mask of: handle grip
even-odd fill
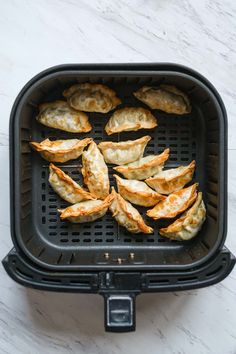
[[[117,295],[113,294],[104,295],[105,307],[105,330],[108,332],[126,332],[135,331],[135,294],[123,294]]]

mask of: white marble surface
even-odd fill
[[[201,72],[216,86],[223,98],[228,112],[229,126],[229,225],[226,245],[236,254],[236,216],[236,96],[235,92],[236,68],[236,2],[232,0],[197,0],[155,0],[112,1],[106,0],[85,1],[77,0],[0,0],[0,184],[1,188],[0,201],[0,233],[1,237],[0,258],[3,258],[12,246],[9,227],[8,139],[8,126],[10,109],[17,94],[22,87],[33,75],[50,66],[62,63],[81,62],[146,62],[165,61],[185,64]],[[142,353],[183,354],[193,353],[236,354],[236,270],[220,284],[205,289],[179,293],[143,295],[137,298],[137,329],[135,333],[118,335],[103,333],[103,299],[98,296],[69,294],[60,294],[28,290],[12,281],[0,265],[0,353],[83,353],[95,354]]]

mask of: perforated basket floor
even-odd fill
[[[14,144],[19,138],[20,152],[15,153],[15,167],[19,163],[16,179],[18,184],[17,199],[19,207],[16,225],[17,239],[24,252],[38,263],[50,268],[96,268],[121,266],[125,268],[136,267],[168,267],[189,266],[207,256],[220,241],[223,236],[220,226],[220,209],[224,201],[220,192],[223,177],[221,164],[222,152],[218,147],[225,134],[220,134],[221,114],[219,106],[211,91],[189,76],[170,72],[139,76],[130,73],[126,76],[115,74],[94,74],[90,75],[71,73],[59,73],[35,83],[22,98],[15,113],[14,130]],[[198,237],[192,241],[187,243],[170,241],[159,236],[158,229],[169,222],[156,222],[144,215],[147,208],[137,207],[149,225],[154,228],[154,235],[133,235],[118,225],[109,212],[102,218],[92,223],[76,224],[60,220],[57,209],[70,205],[57,196],[48,183],[48,163],[29,148],[29,141],[41,141],[46,138],[57,139],[93,137],[96,143],[106,140],[120,141],[137,138],[149,134],[152,138],[147,147],[144,155],[161,153],[168,146],[171,151],[170,157],[166,164],[166,169],[188,164],[195,158],[197,165],[194,181],[199,182],[199,189],[203,192],[208,211],[208,218]],[[89,118],[94,130],[86,134],[72,134],[50,129],[38,123],[35,119],[39,103],[61,98],[61,91],[77,81],[106,83],[115,90],[123,103],[119,108],[126,106],[145,106],[131,94],[145,84],[173,83],[183,89],[190,97],[193,108],[190,114],[182,116],[169,115],[159,111],[153,111],[159,126],[153,130],[143,130],[136,132],[129,132],[107,136],[103,129],[111,114],[90,113]],[[83,186],[81,175],[81,158],[57,165]],[[113,166],[109,166],[110,182],[114,186]],[[134,257],[130,258],[130,253],[134,253]],[[110,254],[105,258],[104,253]]]

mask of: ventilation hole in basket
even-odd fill
[[[100,236],[104,233],[100,232],[95,232],[95,233],[96,236]]]
[[[56,202],[58,200],[55,198],[49,198],[49,202]],[[45,202],[45,199],[44,200]]]
[[[45,213],[46,211],[46,206],[44,204],[42,207],[42,213]]]
[[[111,229],[115,228],[114,227],[114,225],[106,225],[106,228]]]
[[[46,174],[44,170],[43,172],[42,170],[41,176],[44,180]]]
[[[74,242],[78,242],[76,243],[80,242],[80,239],[76,238],[78,239],[74,239],[74,238],[70,241]]]
[[[98,238],[93,241],[98,242],[102,242],[103,241],[100,237],[98,240]]]
[[[58,227],[54,225],[49,225],[49,229],[56,229]]]
[[[102,225],[95,225],[95,227],[94,225],[95,229],[101,229],[102,227]]]
[[[86,243],[92,242],[91,241],[91,239],[89,238],[87,238],[82,241]]]
[[[44,200],[46,199],[45,194],[42,194],[42,201],[46,201]]]
[[[106,239],[106,242],[110,243],[114,242],[114,239]]]
[[[54,205],[49,205],[49,209],[53,209],[57,208],[57,205],[53,204]]]
[[[159,147],[164,148],[166,147],[166,144],[159,144],[158,143]]]
[[[55,218],[51,218],[50,217],[49,222],[56,222],[58,220]]]
[[[66,239],[60,239],[60,242],[65,243],[66,243],[70,240]]]
[[[183,157],[182,156],[181,161],[188,161],[189,159],[185,157]]]
[[[106,235],[109,236],[113,235],[113,232],[106,232]]]
[[[60,235],[63,236],[68,236],[68,232],[60,232]]]
[[[133,242],[132,241],[132,239],[130,238],[124,238],[124,242],[127,243]]]
[[[154,242],[154,239],[147,239],[147,242]]]
[[[142,238],[139,238],[135,239],[135,242],[140,243],[144,242],[143,241],[143,239]]]
[[[56,236],[57,234],[57,232],[49,232],[49,236]]]
[[[57,212],[49,212],[49,215],[57,215]]]
[[[75,236],[79,236],[80,234],[80,232],[79,232],[75,231],[77,232],[72,232],[72,235]]]
[[[44,215],[42,218],[42,224],[45,224],[46,223],[46,219]]]

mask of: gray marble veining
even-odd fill
[[[221,94],[227,108],[229,124],[229,219],[228,236],[226,244],[236,254],[235,230],[236,226],[236,97],[235,91],[236,73],[236,4],[234,0],[221,1],[217,0],[184,1],[172,0],[133,0],[101,0],[87,1],[77,0],[20,0],[0,1],[0,105],[1,109],[0,130],[0,183],[1,187],[0,206],[0,230],[1,238],[0,257],[3,258],[12,246],[9,223],[8,128],[10,111],[16,96],[25,83],[34,75],[48,67],[62,63],[83,62],[158,62],[163,61],[180,63],[196,69],[208,78]],[[142,353],[146,352],[168,354],[187,354],[191,353],[206,354],[236,354],[236,274],[234,270],[226,280],[219,284],[205,289],[179,293],[142,295],[137,300],[137,332],[128,334],[105,334],[103,328],[103,300],[98,296],[70,294],[61,294],[25,289],[11,280],[0,265],[0,353],[20,353],[24,354],[53,353],[84,353],[95,354]]]

